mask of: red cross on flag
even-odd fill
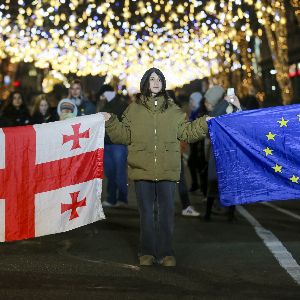
[[[101,114],[96,114],[45,124],[18,127],[0,128],[0,241],[9,241],[25,239],[50,234],[67,231],[96,221],[104,218],[100,199],[101,197],[103,172],[103,154],[105,123]]]

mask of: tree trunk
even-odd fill
[[[293,98],[292,87],[291,81],[288,75],[289,74],[288,53],[287,39],[286,16],[286,12],[283,0],[277,0],[275,5],[274,1],[263,1],[265,7],[271,6],[272,10],[276,12],[279,17],[278,21],[274,20],[272,23],[272,17],[268,14],[267,9],[263,11],[264,26],[269,46],[271,51],[273,63],[276,70],[276,78],[281,91],[282,100],[284,105],[290,104]],[[280,2],[280,6],[276,5]]]

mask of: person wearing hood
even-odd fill
[[[77,115],[77,108],[73,101],[71,99],[65,98],[66,99],[62,99],[58,104],[57,109],[57,113],[59,117],[59,120],[64,120],[76,117]]]
[[[103,113],[106,121],[106,130],[113,143],[128,145],[128,165],[129,177],[134,181],[140,217],[140,239],[139,260],[140,266],[149,266],[154,264],[155,262],[167,267],[172,267],[176,265],[176,261],[172,245],[175,207],[175,197],[176,183],[179,179],[181,162],[180,141],[194,142],[200,139],[204,139],[208,132],[207,121],[210,117],[205,116],[190,122],[186,120],[186,116],[168,95],[166,91],[166,81],[162,72],[156,68],[150,68],[143,76],[140,83],[140,92],[135,103],[131,103],[123,114],[121,122],[115,115]]]
[[[107,180],[107,200],[103,201],[102,205],[108,207],[126,207],[128,203],[127,170],[127,146],[120,144],[113,144],[107,133],[106,132],[104,142],[104,170]],[[120,120],[123,113],[128,106],[114,90],[111,85],[103,84],[97,94],[97,99],[106,102],[101,110],[102,112],[113,113]]]
[[[239,99],[235,95],[231,96],[225,96],[225,91],[223,87],[219,86],[214,86],[207,90],[206,94],[204,95],[205,99],[204,103],[208,112],[210,116],[215,117],[230,113],[236,112],[242,110],[240,104]],[[205,139],[206,148],[205,152],[206,154],[206,158],[208,162],[208,177],[207,198],[207,202],[206,213],[204,217],[206,221],[211,221],[211,213],[213,205],[215,199],[219,199],[219,193],[218,186],[216,169],[216,165],[212,149],[209,138]],[[234,214],[235,210],[235,206],[229,206],[228,209],[228,221],[233,221],[235,218]]]

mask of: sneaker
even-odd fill
[[[139,264],[142,266],[150,266],[154,264],[155,260],[154,256],[148,255],[143,255],[139,257]]]
[[[102,203],[102,207],[114,207],[117,205],[113,204],[112,204],[107,201],[103,201]]]
[[[175,267],[176,265],[176,260],[174,256],[167,256],[163,258],[161,262],[161,265],[165,267]]]
[[[196,217],[200,216],[200,213],[195,210],[192,206],[188,206],[186,209],[182,210],[182,216],[192,217]]]

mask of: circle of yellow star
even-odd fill
[[[275,142],[275,136],[278,134],[273,134],[270,132],[266,135],[269,141],[270,140],[274,140]]]
[[[277,164],[273,167],[272,167],[276,173],[278,173],[276,172],[282,173],[282,166],[281,166]]]
[[[290,178],[289,179],[294,183],[300,184],[298,182],[299,179],[300,178],[294,175]]]
[[[273,153],[273,150],[268,147],[263,150],[265,152],[266,156],[271,155],[273,155],[272,151]]]
[[[280,121],[276,121],[280,124],[280,127],[287,127],[287,122],[288,124],[289,120],[285,120],[282,116],[282,119]]]

